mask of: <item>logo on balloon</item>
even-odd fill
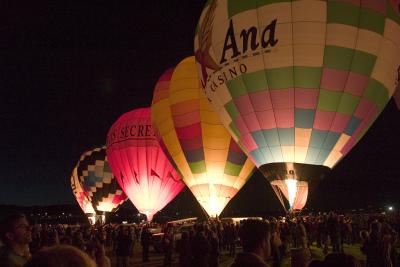
[[[236,38],[233,21],[231,20],[226,35],[221,59],[220,64],[226,63],[226,55],[227,51],[231,50],[231,60],[241,55],[246,53],[250,47],[251,51],[256,51],[260,46],[260,44],[263,49],[267,49],[269,47],[274,47],[278,43],[278,39],[275,38],[275,34],[277,19],[273,20],[270,24],[265,27],[261,33],[260,38],[261,38],[260,42],[257,41],[258,33],[258,29],[254,26],[247,29],[243,29],[240,34],[242,41],[242,51],[239,51]]]
[[[219,63],[216,63],[214,58],[210,55],[210,51],[212,44],[212,32],[214,15],[217,1],[213,1],[208,9],[200,26],[198,37],[198,42],[199,48],[195,54],[197,62],[199,62],[201,67],[201,79],[202,87],[210,91],[215,92],[218,87],[235,78],[247,72],[247,67],[245,63],[233,64],[229,63],[228,59],[232,60],[236,63],[239,59],[257,55],[261,53],[268,53],[272,47],[276,46],[278,40],[275,35],[276,31],[277,19],[274,19],[259,32],[259,29],[255,26],[240,31],[240,35],[236,35],[237,31],[235,30],[234,21],[230,19]],[[229,66],[229,68],[222,70],[222,66]],[[207,70],[212,70],[213,72],[210,76]]]
[[[152,125],[147,124],[143,125],[140,125],[134,124],[132,125],[127,125],[119,129],[115,128],[114,131],[107,136],[107,146],[128,140],[156,140],[155,133],[154,133]]]
[[[208,80],[208,89],[212,91],[214,93],[219,86],[236,77],[247,72],[247,67],[245,64],[241,64],[238,66],[234,66],[230,68],[226,71],[221,71],[220,74],[215,77],[216,79],[210,82]]]
[[[215,61],[209,52],[212,44],[212,30],[215,13],[215,10],[217,5],[217,1],[213,1],[209,7],[201,24],[198,36],[199,49],[195,53],[196,60],[200,63],[201,67],[202,77],[201,81],[204,89],[208,76],[207,68],[215,71],[220,69],[219,65]]]

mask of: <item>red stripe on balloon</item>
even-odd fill
[[[202,133],[201,128],[201,124],[199,123],[195,123],[195,124],[185,127],[180,128],[176,128],[176,132],[178,137],[178,139],[192,139],[196,137],[201,136]]]
[[[351,116],[346,114],[336,113],[335,117],[332,123],[332,125],[330,129],[331,132],[342,133],[346,128],[351,118]]]
[[[350,73],[348,77],[344,91],[353,95],[358,96],[362,96],[364,92],[367,87],[369,81],[369,77],[367,76],[355,73]]]
[[[321,80],[321,85],[319,86],[323,89],[326,89],[334,91],[342,92],[344,90],[347,80],[349,73],[348,71],[336,70],[335,69],[323,68],[323,72]]]
[[[315,129],[326,131],[330,130],[331,126],[336,114],[335,112],[326,111],[320,110],[316,110],[314,122],[313,127]]]
[[[309,109],[316,109],[318,101],[319,90],[317,89],[308,89],[296,88],[295,97],[295,106],[296,108]]]

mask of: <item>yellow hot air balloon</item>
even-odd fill
[[[161,147],[165,149],[170,158],[182,175],[184,181],[201,205],[210,216],[218,216],[229,202],[247,181],[255,167],[232,138],[221,122],[218,116],[213,110],[201,88],[200,82],[197,73],[194,57],[188,57],[178,64],[174,71],[169,70],[159,79],[154,92],[152,107],[152,122],[160,138]]]

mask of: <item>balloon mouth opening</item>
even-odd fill
[[[302,209],[306,203],[308,195],[308,183],[303,181],[299,181],[294,179],[287,179],[285,180],[275,180],[270,183],[272,187],[280,201],[283,206],[286,207],[284,199],[286,199],[289,205],[289,213],[294,212]]]
[[[154,216],[157,212],[157,210],[149,209],[145,210],[140,210],[139,212],[146,215],[147,219],[148,222],[152,221]]]
[[[315,165],[299,163],[282,162],[280,163],[270,163],[262,165],[258,168],[267,180],[271,182],[275,180],[291,180],[304,181],[310,183],[321,180],[329,173],[331,169],[329,167],[321,165]]]
[[[208,217],[213,218],[218,218],[226,206],[229,201],[231,200],[231,196],[221,196],[216,193],[218,192],[214,192],[207,197],[196,197],[197,200],[200,205]],[[215,185],[211,184],[208,186],[211,188]]]
[[[293,207],[294,202],[297,194],[298,189],[297,188],[297,180],[293,179],[288,179],[284,181],[288,189],[288,199],[290,207],[291,210]]]
[[[297,210],[301,210],[306,204],[309,192],[311,186],[315,188],[319,180],[323,179],[326,174],[330,171],[330,168],[325,166],[296,163],[283,162],[281,163],[271,163],[260,166],[259,169],[270,183],[279,200],[285,211],[291,213]],[[289,209],[287,209],[287,202],[289,205]]]

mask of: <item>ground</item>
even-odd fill
[[[163,265],[163,253],[156,253],[152,251],[150,254],[150,262],[143,263],[141,259],[141,246],[136,244],[134,251],[134,255],[130,259],[130,266],[150,267],[157,267]],[[344,252],[352,255],[358,259],[363,263],[365,263],[365,256],[361,253],[359,245],[349,246],[344,244]],[[233,259],[232,257],[229,257],[228,253],[224,251],[220,258],[220,265],[218,266],[224,267],[228,266],[232,263]],[[314,259],[323,259],[324,256],[322,250],[312,245],[311,250]],[[286,257],[283,262],[282,267],[290,267],[290,257]],[[176,267],[179,266],[178,257],[175,253],[173,264],[172,266]],[[112,266],[116,266],[116,259],[109,252],[112,262]],[[240,251],[240,248],[237,250]]]

